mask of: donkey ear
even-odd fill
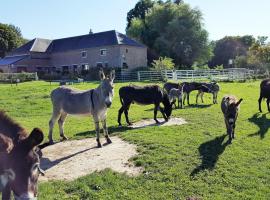
[[[243,99],[241,98],[236,104],[237,107],[240,105]]]
[[[44,139],[44,135],[42,131],[38,128],[34,128],[27,139],[26,138],[26,142],[30,149],[31,149],[36,146],[40,144],[43,140]]]
[[[105,76],[103,70],[100,70],[99,73],[100,80],[104,80],[105,78]]]
[[[0,153],[2,152],[6,153],[10,153],[13,148],[13,143],[12,139],[11,139],[0,133]]]
[[[110,76],[109,78],[112,82],[115,78],[115,70],[113,70],[110,72]]]

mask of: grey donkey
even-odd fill
[[[109,137],[106,123],[107,109],[111,106],[114,93],[114,88],[113,83],[115,76],[115,72],[111,71],[110,75],[106,78],[102,70],[99,73],[101,81],[100,85],[96,89],[84,90],[84,91],[68,88],[63,86],[56,89],[51,92],[51,98],[53,106],[53,111],[52,116],[49,122],[49,142],[53,144],[53,140],[52,136],[54,124],[58,120],[60,135],[64,141],[68,138],[64,134],[63,126],[66,118],[68,114],[75,115],[87,115],[92,116],[95,124],[96,136],[97,146],[101,148],[100,137],[100,131],[99,122],[101,121],[103,127],[103,131],[108,144],[112,142]]]
[[[205,93],[212,93],[213,97],[213,104],[217,104],[217,99],[218,93],[220,89],[219,84],[215,82],[210,82],[212,83],[202,83],[201,82],[202,86],[206,86],[204,87],[200,87],[202,88],[198,90],[198,93],[196,97],[196,102],[198,105],[198,98],[200,95],[202,103],[204,102],[203,99],[204,92]],[[207,88],[209,89],[206,89]]]
[[[182,109],[183,107],[183,91],[184,83],[181,88],[181,89],[172,88],[170,91],[168,97],[169,95],[169,101],[173,104],[175,105],[175,109],[176,107],[176,98],[178,101],[178,108],[180,108],[179,103],[180,103]]]
[[[242,98],[238,101],[236,97],[232,95],[226,95],[228,96],[224,96],[221,103],[221,109],[223,113],[227,131],[227,133],[229,136],[229,142],[231,142],[235,137],[235,126],[239,111],[240,107],[240,105],[243,99]]]

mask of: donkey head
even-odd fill
[[[105,103],[105,104],[108,108],[110,107],[112,103],[112,99],[114,94],[114,88],[113,83],[115,76],[115,72],[116,71],[112,70],[107,78],[101,70],[99,73],[101,81],[101,88]]]
[[[35,128],[28,137],[22,140],[15,146],[13,146],[13,142],[7,137],[0,133],[1,138],[0,141],[1,152],[4,165],[3,174],[1,171],[0,181],[0,185],[3,189],[8,184],[14,195],[16,200],[25,199],[36,199],[37,195],[37,183],[39,175],[40,174],[44,175],[44,172],[40,168],[40,162],[39,157],[36,152],[36,146],[42,142],[44,136],[41,130],[37,128]]]
[[[226,116],[228,120],[230,126],[233,126],[235,123],[237,118],[239,107],[239,106],[241,103],[243,99],[241,98],[239,101],[235,102],[229,104],[227,108],[227,112]],[[227,100],[229,100],[228,98]]]
[[[164,106],[164,111],[166,115],[167,119],[169,119],[171,115],[172,111],[172,104],[174,104],[170,102],[168,94],[165,92],[163,94],[163,98],[162,102]]]

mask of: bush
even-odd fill
[[[173,59],[168,57],[159,57],[159,59],[158,60],[154,60],[152,64],[153,67],[157,70],[165,70],[174,69],[175,65],[173,62]]]

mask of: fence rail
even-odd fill
[[[203,79],[216,80],[244,80],[252,78],[255,74],[254,70],[251,70],[243,68],[230,68],[232,69],[216,70],[175,70],[153,71],[141,71],[135,72],[123,71],[116,74],[116,80],[121,81],[157,81],[164,80],[164,79],[177,81],[180,80],[192,81],[193,80]]]

